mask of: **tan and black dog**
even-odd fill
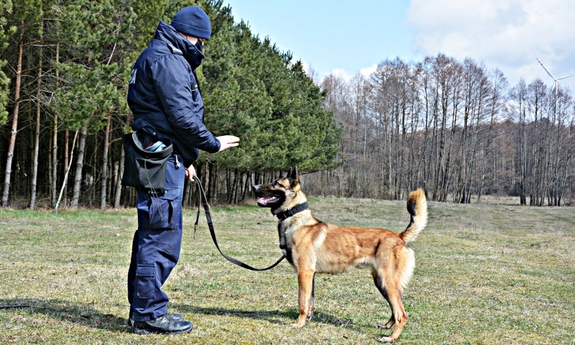
[[[295,168],[289,171],[287,177],[282,177],[269,184],[253,186],[259,207],[268,207],[279,220],[278,229],[280,240],[280,248],[297,273],[299,289],[298,295],[299,315],[294,327],[302,327],[312,318],[314,306],[314,277],[316,273],[342,273],[354,267],[371,269],[375,285],[391,307],[392,315],[388,322],[381,327],[388,329],[395,325],[391,336],[380,338],[381,342],[392,342],[396,341],[406,324],[408,318],[402,302],[402,294],[414,271],[415,261],[413,250],[407,246],[408,242],[413,241],[426,225],[427,219],[427,204],[424,190],[420,188],[410,192],[407,202],[407,209],[411,216],[411,220],[405,231],[398,233],[384,229],[333,225],[316,219],[308,208],[306,195],[301,190],[298,172]]]

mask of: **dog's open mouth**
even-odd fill
[[[268,196],[264,196],[257,198],[256,203],[257,201],[258,206],[263,207],[265,207],[273,204],[279,201],[280,199],[279,197],[267,195]]]

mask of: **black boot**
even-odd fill
[[[166,316],[172,320],[173,321],[183,321],[184,319],[183,315],[175,313],[176,314],[167,314]],[[131,313],[130,312],[128,323],[130,327],[133,327],[134,325],[134,321]]]
[[[188,332],[193,329],[193,325],[191,322],[183,320],[183,318],[178,320],[173,319],[170,314],[167,314],[154,320],[146,321],[134,321],[132,328],[134,333],[139,334],[159,333],[170,334],[178,334]]]

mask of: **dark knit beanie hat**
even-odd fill
[[[209,18],[205,12],[200,8],[196,6],[188,6],[180,10],[174,17],[170,25],[175,28],[179,32],[198,38],[209,39],[211,35],[211,23]]]

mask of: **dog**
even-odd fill
[[[402,298],[403,292],[413,273],[415,266],[414,251],[406,245],[415,239],[427,224],[427,203],[424,190],[419,188],[409,193],[407,204],[407,209],[411,217],[409,224],[403,232],[399,233],[384,229],[334,225],[323,222],[314,217],[308,207],[307,197],[302,191],[297,167],[289,170],[286,177],[281,177],[269,184],[253,186],[258,206],[270,208],[273,215],[278,218],[278,230],[281,250],[297,273],[299,290],[298,295],[299,315],[293,327],[300,328],[313,317],[314,305],[314,278],[316,273],[340,274],[352,268],[370,268],[376,287],[390,305],[392,314],[388,322],[378,328],[390,329],[395,326],[390,336],[381,338],[380,342],[396,342],[406,324],[408,317],[403,305]]]

